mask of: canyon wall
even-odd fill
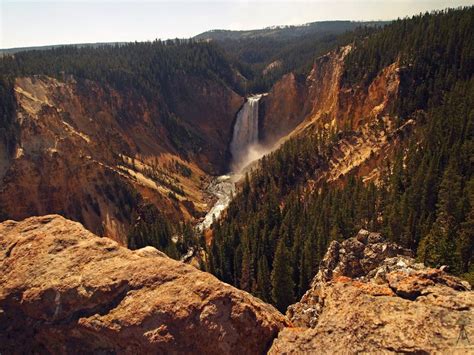
[[[370,83],[363,85],[350,85],[344,81],[345,59],[352,50],[352,46],[345,46],[315,59],[311,72],[305,79],[299,79],[293,74],[288,74],[276,83],[263,102],[264,110],[261,124],[264,130],[264,140],[269,145],[277,145],[290,138],[308,134],[317,135],[338,135],[327,165],[321,168],[314,180],[309,181],[310,185],[324,181],[341,183],[349,173],[353,173],[367,181],[378,179],[380,161],[391,155],[399,144],[411,131],[417,122],[411,118],[399,126],[397,119],[390,112],[399,92],[400,79],[398,62],[385,67]]]
[[[304,107],[307,97],[307,90],[306,83],[293,73],[289,73],[276,82],[267,95],[261,101],[260,119],[261,137],[262,144],[266,146],[271,146],[281,138],[289,134],[304,119]]]
[[[19,127],[16,152],[11,159],[2,158],[2,185],[0,189],[0,211],[9,218],[20,219],[34,215],[57,213],[81,222],[91,231],[124,242],[132,213],[139,204],[150,203],[171,220],[197,218],[209,208],[204,202],[203,191],[209,175],[222,172],[227,164],[227,146],[230,139],[234,117],[244,99],[221,83],[210,80],[176,79],[180,86],[176,92],[175,102],[165,102],[160,97],[150,101],[130,91],[119,91],[105,85],[86,80],[77,81],[71,76],[59,80],[44,76],[17,78],[14,88],[17,102],[16,117]]]

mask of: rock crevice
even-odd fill
[[[467,334],[474,334],[474,295],[468,283],[437,269],[431,269],[413,259],[411,251],[384,240],[380,234],[361,230],[356,237],[340,242],[332,242],[309,289],[299,302],[289,307],[286,315],[297,328],[287,328],[280,332],[270,350],[270,354],[293,353],[434,353],[468,353],[473,351],[472,345],[465,341],[459,343],[460,322],[465,321]]]

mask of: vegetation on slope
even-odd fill
[[[12,82],[14,77],[34,75],[47,75],[61,79],[72,74],[77,81],[86,79],[109,85],[114,89],[144,98],[148,101],[159,102],[161,122],[172,134],[170,138],[177,149],[183,153],[198,149],[200,137],[193,129],[183,124],[182,119],[176,114],[172,102],[173,86],[177,78],[189,75],[206,80],[213,80],[240,92],[239,84],[234,80],[233,69],[223,53],[215,44],[181,40],[163,42],[159,41],[88,47],[65,46],[41,51],[28,51],[0,58],[1,98],[9,102],[13,100],[13,93],[4,82]],[[0,129],[10,131],[9,124],[13,110],[3,113]]]
[[[357,38],[364,38],[369,34],[378,30],[387,23],[381,22],[326,21],[313,23],[306,26],[295,26],[248,31],[210,31],[196,37],[198,38],[211,39],[217,42],[225,51],[230,59],[239,70],[248,80],[245,88],[247,92],[267,92],[275,82],[288,72],[294,72],[298,74],[307,74],[312,66],[314,59],[338,47],[352,42]]]
[[[350,85],[358,84],[365,85],[371,82],[381,69],[399,60],[401,73],[401,90],[396,110],[403,118],[410,115],[413,111],[435,106],[440,104],[446,91],[451,90],[458,82],[470,77],[474,70],[474,36],[472,32],[474,25],[474,7],[460,9],[451,9],[444,11],[423,14],[410,19],[398,20],[367,38],[357,38],[355,42],[355,50],[348,55],[344,77],[345,82]]]
[[[9,156],[13,153],[16,142],[17,125],[14,118],[16,106],[16,104],[13,93],[13,83],[11,79],[0,75],[0,147],[4,146],[7,153]]]
[[[392,240],[415,251],[421,261],[433,266],[448,265],[451,273],[473,275],[474,223],[474,179],[472,173],[472,157],[474,153],[474,79],[472,75],[473,47],[474,39],[469,27],[473,20],[473,8],[435,13],[398,21],[360,44],[347,60],[346,81],[352,85],[366,85],[373,64],[357,58],[376,58],[386,47],[376,48],[376,43],[387,43],[394,47],[391,58],[378,62],[374,71],[378,71],[399,57],[411,58],[411,64],[404,69],[399,104],[393,111],[403,117],[416,114],[418,128],[399,150],[393,160],[388,159],[383,171],[382,183],[378,186],[350,177],[344,187],[322,185],[317,189],[309,189],[307,183],[327,161],[334,140],[323,133],[292,139],[262,161],[258,169],[247,178],[240,191],[231,203],[224,218],[214,224],[208,269],[223,280],[240,287],[274,304],[282,311],[305,292],[330,241],[348,238],[360,228],[381,231]],[[398,42],[391,39],[401,28],[409,28],[412,40]],[[459,34],[456,41],[462,45],[450,46],[452,33]],[[430,50],[435,60],[426,59]]]

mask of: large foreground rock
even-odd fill
[[[287,315],[297,328],[287,328],[281,332],[270,350],[270,354],[295,353],[441,353],[474,353],[474,295],[468,284],[437,269],[427,268],[410,257],[411,252],[391,243],[385,242],[379,234],[360,231],[358,236],[342,242],[332,242],[310,289],[297,304],[289,307]]]
[[[0,224],[0,354],[41,352],[62,353],[94,352],[105,353],[205,353],[210,354],[243,353],[261,353],[267,350],[275,336],[287,323],[287,319],[272,307],[246,293],[221,282],[211,275],[166,257],[154,248],[149,247],[135,251],[126,250],[110,239],[97,237],[83,228],[81,224],[67,220],[57,215],[30,218],[20,222],[8,221]]]

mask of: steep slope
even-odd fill
[[[411,252],[385,240],[378,234],[361,230],[355,238],[348,239],[341,243],[336,241],[332,242],[311,287],[298,303],[289,307],[287,315],[297,328],[288,328],[282,331],[272,345],[269,354],[294,353],[407,353],[469,353],[473,348],[462,334],[473,334],[472,319],[474,315],[474,295],[468,283],[453,277],[440,270],[427,268],[410,257]]]
[[[301,123],[305,116],[303,109],[308,96],[306,83],[301,81],[294,73],[288,73],[273,85],[267,96],[263,97],[261,104],[260,116],[261,136],[262,144],[270,147],[278,142],[281,138],[286,136],[296,128]]]
[[[352,132],[340,139],[328,163],[327,171],[318,171],[318,181],[334,181],[354,170],[363,170],[363,176],[368,176],[372,179],[376,178],[378,171],[369,171],[369,165],[376,169],[376,164],[370,164],[379,154],[386,157],[389,150],[393,149],[401,131],[406,131],[410,127],[396,127],[397,118],[389,114],[398,96],[400,79],[398,62],[384,68],[368,85],[358,86],[346,86],[344,80],[345,67],[344,62],[353,47],[345,46],[316,59],[309,75],[303,80],[296,78],[294,74],[288,74],[275,84],[263,102],[265,109],[263,113],[262,122],[266,136],[264,138],[267,145],[280,144],[279,140],[326,131],[327,135],[339,132]],[[414,120],[404,124],[408,126],[414,125]]]
[[[151,247],[131,251],[106,238],[99,238],[83,228],[80,224],[56,215],[29,218],[21,222],[6,221],[0,224],[0,347],[1,353],[34,352],[67,353],[71,352],[156,353],[176,354],[183,353],[227,354],[234,353],[264,353],[281,328],[289,323],[286,318],[272,307],[244,292],[240,291],[193,267],[173,260]]]
[[[17,126],[13,152],[9,155],[1,146],[0,177],[4,180],[0,189],[0,210],[5,217],[20,219],[34,215],[57,213],[81,222],[90,230],[98,234],[111,237],[125,244],[127,234],[145,206],[154,205],[161,215],[174,222],[198,218],[210,207],[203,202],[208,199],[204,194],[209,175],[223,172],[227,165],[227,147],[231,137],[234,118],[243,101],[242,97],[210,68],[203,75],[190,63],[187,69],[165,69],[169,72],[177,71],[172,78],[166,77],[152,87],[141,79],[144,64],[131,60],[130,67],[135,78],[129,84],[116,77],[114,65],[100,62],[101,55],[106,60],[110,55],[127,56],[127,50],[107,46],[101,49],[83,48],[78,54],[71,48],[58,49],[57,59],[54,53],[25,53],[20,64],[10,63],[12,58],[4,58],[2,70],[6,73],[19,65],[24,76],[17,75],[12,88],[16,104],[11,116]],[[136,44],[145,55],[153,56],[155,51],[165,51],[157,60],[157,66],[170,55],[165,52],[176,50],[184,53],[201,50],[200,45],[174,44]],[[95,72],[94,64],[86,65],[92,58],[106,74],[105,78]],[[81,56],[85,56],[85,69],[78,70],[74,61],[80,61]],[[30,72],[54,74],[56,78],[44,75],[29,75]],[[44,69],[50,59],[58,63]],[[70,62],[70,66],[61,71],[61,66]],[[148,64],[151,71],[158,69],[152,64]]]
[[[348,238],[361,228],[381,231],[392,241],[412,250],[421,261],[431,266],[448,265],[450,271],[472,281],[474,242],[472,231],[473,222],[474,192],[472,161],[474,124],[472,115],[474,86],[472,65],[474,57],[472,32],[467,29],[474,23],[474,7],[425,14],[397,21],[368,36],[315,59],[311,72],[306,77],[287,75],[261,100],[264,107],[263,127],[277,127],[282,121],[286,129],[294,128],[288,136],[274,128],[272,140],[282,145],[258,163],[243,182],[223,217],[214,225],[210,247],[209,270],[223,280],[241,287],[278,306],[282,311],[305,291],[331,241]],[[270,276],[272,285],[265,282]]]

